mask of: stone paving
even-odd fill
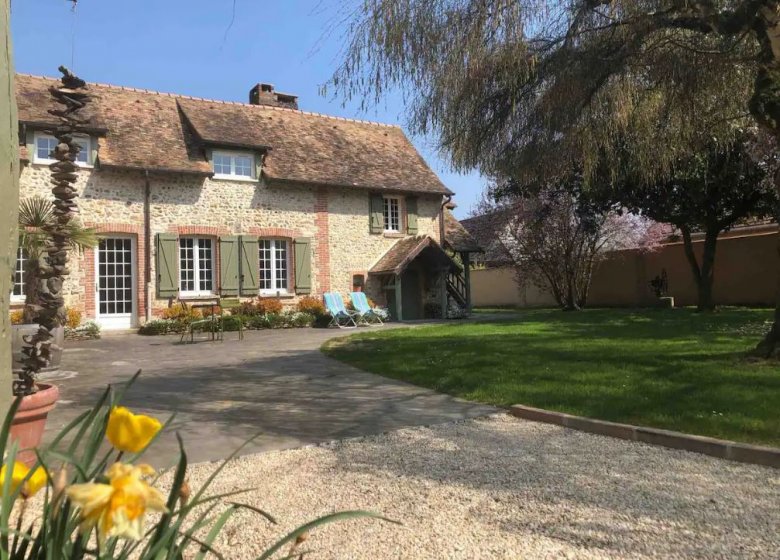
[[[237,333],[226,333],[224,342],[179,343],[179,336],[141,336],[134,334],[108,334],[101,340],[67,343],[62,365],[63,377],[55,380],[61,391],[59,406],[50,414],[47,430],[48,437],[97,400],[107,384],[127,381],[139,368],[144,372],[123,400],[134,411],[153,415],[163,420],[176,411],[172,429],[158,441],[148,459],[158,467],[174,464],[178,455],[173,430],[181,432],[190,462],[220,460],[256,433],[261,436],[243,450],[243,454],[296,447],[313,443],[385,432],[403,427],[427,425],[495,413],[495,408],[465,401],[359,370],[324,356],[318,349],[324,341],[350,332],[321,329],[246,331],[244,340],[239,342]]]

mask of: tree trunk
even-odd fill
[[[0,7],[0,86],[0,104],[5,107],[4,118],[0,124],[0,151],[3,164],[0,179],[0,196],[3,201],[0,205],[0,291],[0,369],[0,416],[5,417],[10,404],[12,380],[11,331],[8,294],[10,294],[12,273],[15,267],[18,240],[17,219],[19,195],[19,159],[17,109],[15,96],[13,60],[10,33],[10,0],[2,0]]]
[[[780,355],[780,274],[777,274],[775,281],[775,307],[773,315],[773,325],[763,338],[757,345],[752,353],[754,356],[767,358]],[[780,261],[780,224],[777,239],[777,243],[775,248],[777,261]],[[780,170],[775,177],[775,187],[778,193],[778,197],[780,200]]]
[[[780,13],[769,5],[762,8],[762,18],[756,30],[760,45],[759,64],[754,85],[754,90],[749,105],[750,114],[760,126],[780,142]],[[753,351],[754,355],[766,358],[777,355],[780,349],[780,273],[776,278],[776,286],[774,320],[772,327]],[[780,169],[774,176],[774,186],[780,198]],[[780,235],[778,235],[777,258],[780,262]]]
[[[719,233],[717,228],[710,227],[706,232],[705,237],[702,259],[697,287],[698,291],[698,299],[697,310],[701,312],[713,311],[715,307],[713,299],[714,271],[714,266],[717,243],[717,237]]]
[[[37,308],[33,302],[38,301],[38,284],[40,273],[40,266],[39,257],[30,256],[26,262],[24,274],[24,284],[25,304],[23,312],[23,322],[26,324],[36,323],[38,318]]]

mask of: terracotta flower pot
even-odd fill
[[[10,432],[10,438],[18,442],[20,451],[17,455],[17,459],[31,466],[36,462],[36,456],[32,449],[38,447],[42,440],[48,414],[55,406],[59,396],[59,390],[54,384],[37,384],[38,392],[24,397],[14,417]]]

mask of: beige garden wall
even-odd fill
[[[697,295],[696,286],[681,243],[671,243],[654,252],[622,251],[611,254],[595,269],[588,301],[589,306],[644,306],[654,304],[655,298],[649,284],[651,280],[665,269],[667,275],[670,295],[674,296],[676,306],[695,305]],[[736,235],[720,239],[717,248],[715,272],[714,296],[716,303],[724,305],[774,305],[775,285],[779,271],[777,253],[777,232],[766,231],[749,235]],[[474,306],[514,305],[526,307],[556,305],[552,298],[534,288],[518,289],[512,269],[507,268],[472,271],[472,291]],[[697,241],[694,248],[700,254],[702,243]]]
[[[547,293],[534,286],[518,286],[514,269],[506,267],[500,268],[475,270],[471,272],[472,292],[472,299],[473,305],[478,307],[501,306],[542,307],[555,305],[554,299]]]

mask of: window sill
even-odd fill
[[[53,163],[57,162],[59,160],[55,160],[33,160],[31,163],[34,165],[45,166],[47,167]],[[83,169],[94,169],[94,165],[76,162],[76,167]]]
[[[258,183],[259,181],[258,179],[250,177],[237,176],[231,175],[224,175],[214,174],[212,177],[213,180],[224,181],[231,181],[249,183]]]
[[[405,234],[401,232],[393,231],[385,231],[384,233],[383,231],[383,236],[387,238],[401,238],[405,237]]]
[[[180,293],[177,299],[188,301],[210,300],[219,297],[217,293],[199,292],[196,293],[190,292],[186,293]]]
[[[269,292],[259,292],[258,296],[264,298],[287,299],[291,299],[295,297],[295,293],[285,292],[267,291]]]

